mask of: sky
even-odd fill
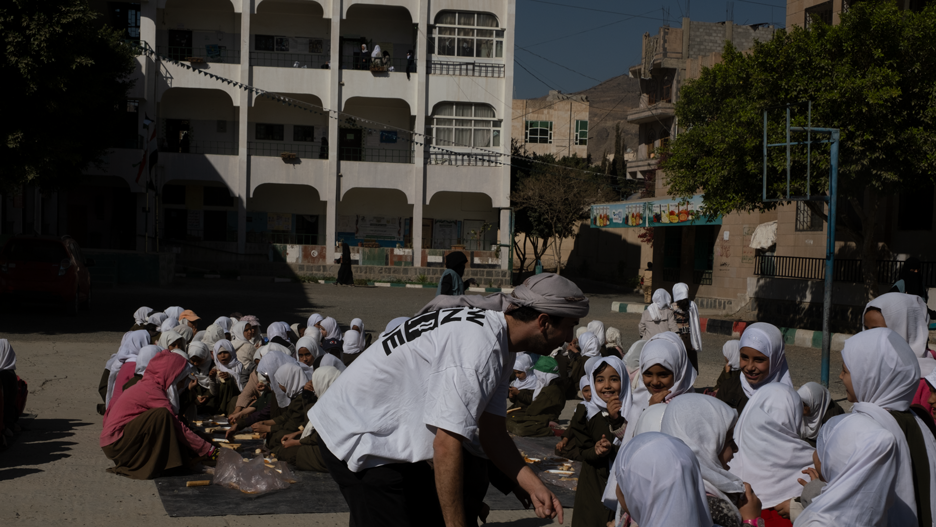
[[[651,0],[642,2],[634,0],[516,0],[516,20],[514,98],[523,99],[547,95],[549,88],[571,93],[582,91],[613,77],[627,73],[629,67],[640,62],[642,36],[645,32],[655,35],[668,19],[670,27],[681,27],[681,19],[689,12],[690,19],[708,22],[723,22],[729,9],[733,9],[733,21],[737,24],[773,23],[777,28],[785,25],[785,0]]]

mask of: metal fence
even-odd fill
[[[229,141],[209,141],[193,140],[195,141],[184,142],[174,145],[170,145],[164,144],[159,147],[160,152],[172,153],[193,154],[233,155],[238,155],[238,143]]]
[[[316,54],[302,53],[289,53],[261,52],[251,51],[250,56],[250,66],[275,67],[310,68],[319,69],[329,60],[329,56]]]
[[[467,166],[472,166],[491,167],[500,166],[504,162],[499,160],[501,156],[496,154],[452,153],[445,153],[433,152],[427,154],[427,164],[432,165]]]
[[[156,50],[159,55],[177,61],[187,61],[191,58],[199,58],[208,63],[217,63],[240,64],[240,50],[230,50],[220,46],[207,45],[202,47],[195,46],[189,47],[181,47],[157,46]]]
[[[760,255],[755,257],[755,275],[769,277],[815,280],[821,280],[825,279],[826,261],[822,258],[816,258]],[[863,280],[861,259],[836,259],[834,263],[833,276],[833,281],[858,283]],[[876,278],[879,283],[890,284],[896,282],[904,262],[895,260],[878,260]],[[936,262],[922,262],[921,271],[925,285],[929,287],[936,287]]]
[[[372,59],[370,56],[364,57],[349,55],[345,55],[341,57],[340,68],[347,70],[351,69],[356,70],[374,70],[372,66],[376,67],[378,71],[388,71],[391,66],[394,72],[405,73],[408,62],[406,58]],[[411,72],[416,72],[416,64],[414,60]]]
[[[484,63],[449,61],[436,61],[434,60],[429,62],[429,73],[436,75],[470,76],[479,77],[486,77],[501,78],[505,76],[505,65],[501,64]]]
[[[339,159],[345,161],[383,162],[392,163],[413,163],[413,150],[393,149],[363,148],[353,147],[343,147],[339,149]]]
[[[280,157],[284,153],[296,154],[299,159],[328,159],[328,149],[323,149],[321,145],[317,143],[307,142],[294,143],[278,142],[248,142],[248,154],[256,156]]]

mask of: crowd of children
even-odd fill
[[[516,352],[505,420],[507,431],[516,436],[560,437],[555,454],[580,462],[572,527],[683,525],[704,527],[857,525],[878,526],[932,526],[936,515],[936,435],[933,417],[936,400],[936,359],[927,346],[929,312],[919,296],[898,292],[884,294],[868,304],[862,316],[862,331],[845,341],[841,376],[852,410],[847,414],[821,385],[807,382],[796,390],[786,359],[783,334],[773,325],[760,322],[749,325],[738,339],[723,344],[725,366],[713,389],[695,393],[701,338],[697,310],[684,283],[675,285],[673,294],[658,288],[639,324],[640,341],[622,344],[620,331],[595,320],[579,328],[574,339],[547,355]],[[145,306],[134,312],[134,323],[104,367],[99,384],[103,422],[100,446],[118,474],[141,480],[186,471],[197,461],[211,465],[219,450],[187,425],[198,415],[227,415],[231,436],[246,429],[261,435],[276,456],[302,470],[328,472],[330,455],[309,416],[326,391],[372,342],[361,319],[352,319],[343,334],[336,319],[316,313],[299,325],[278,321],[262,326],[257,316],[236,314],[219,317],[201,330],[202,320],[194,311],[172,306],[159,313]],[[16,356],[8,341],[0,338],[0,440],[19,433],[18,419],[25,404],[25,384],[15,373]],[[385,337],[409,318],[391,320],[370,352],[391,355]],[[566,429],[556,424],[567,400],[581,398]]]

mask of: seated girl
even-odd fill
[[[509,409],[522,408],[529,406],[533,399],[533,393],[536,387],[536,378],[533,371],[533,361],[529,354],[524,352],[516,353],[516,357],[513,369],[515,378],[508,389],[508,398],[512,405]]]
[[[312,337],[305,337],[297,344],[297,348],[301,349],[305,349],[311,353],[313,357],[312,365],[313,369],[323,366],[331,366],[336,368],[340,371],[344,371],[346,366],[338,356],[328,352],[320,345],[314,337],[315,331],[309,330],[306,335],[312,334]]]
[[[241,319],[231,327],[231,332],[233,339],[232,344],[235,350],[237,360],[242,364],[245,368],[249,366],[255,353],[259,347],[256,337],[260,326],[251,324],[251,321]]]
[[[0,427],[8,438],[20,432],[21,428],[18,423],[19,417],[23,412],[28,394],[25,381],[19,378],[15,372],[16,368],[16,355],[12,347],[7,339],[0,339],[0,402],[2,406],[0,413],[2,420]]]
[[[142,379],[146,368],[149,362],[155,355],[161,351],[157,345],[148,345],[141,348],[141,349],[136,358],[136,362],[134,364],[134,376],[123,385],[123,390],[125,391]]]
[[[145,346],[150,344],[150,334],[144,330],[137,330],[126,335],[117,354],[108,362],[109,366],[105,404],[105,408],[109,408],[112,402],[122,394],[124,384],[133,376],[138,353]]]
[[[190,344],[188,352],[190,362],[193,367],[196,382],[190,391],[191,402],[196,406],[196,413],[206,415],[213,415],[225,412],[219,406],[217,375],[212,378],[211,373],[213,363],[212,354],[204,341],[195,341]]]
[[[738,453],[730,463],[730,472],[753,487],[762,503],[762,516],[769,525],[789,525],[788,519],[792,500],[800,496],[802,488],[799,482],[804,470],[813,466],[813,447],[800,437],[801,424],[803,419],[802,402],[796,391],[785,383],[771,382],[758,389],[748,403],[738,420],[734,436],[738,447]]]
[[[638,385],[633,394],[633,403],[626,415],[627,423],[636,423],[643,411],[656,404],[665,403],[684,393],[692,393],[696,374],[689,361],[681,338],[671,332],[665,332],[652,337],[642,348],[640,358],[640,373]],[[634,430],[628,432],[627,437],[633,437]]]
[[[539,358],[533,369],[536,385],[532,395],[531,403],[526,407],[510,411],[507,416],[507,430],[512,434],[523,437],[542,437],[554,435],[549,422],[557,420],[564,407],[565,399],[560,383],[557,361],[551,357],[545,356]]]
[[[235,359],[234,350],[230,341],[222,340],[216,342],[213,350],[215,367],[209,373],[209,377],[213,377],[218,384],[216,399],[216,408],[223,415],[228,415],[234,412],[237,400],[244,386],[240,374],[243,367],[241,363]]]
[[[628,516],[627,521],[632,520],[642,527],[688,526],[697,527],[709,527],[714,524],[708,506],[698,460],[688,446],[678,439],[659,432],[648,432],[638,436],[625,445],[615,460],[613,468],[617,482],[615,491],[621,508]]]
[[[167,351],[161,351],[149,363],[143,379],[117,399],[105,415],[99,443],[106,456],[116,465],[108,471],[136,479],[151,479],[174,472],[185,471],[190,464],[190,458],[194,456],[210,462],[216,460],[219,450],[190,430],[177,417],[179,403],[178,396],[188,385],[191,366],[180,355]]]
[[[669,292],[662,288],[656,290],[653,295],[652,302],[643,312],[638,327],[639,335],[641,340],[647,340],[657,334],[669,331],[675,333],[678,329],[675,320],[675,316],[671,306],[672,300]]]
[[[579,383],[579,388],[583,397],[583,401],[578,404],[567,429],[563,434],[561,440],[556,444],[555,452],[559,456],[578,461],[582,460],[581,456],[582,444],[586,441],[574,432],[586,429],[586,420],[587,412],[585,404],[591,402],[592,396],[588,378],[583,376]]]
[[[807,382],[796,391],[800,396],[803,403],[803,409],[804,417],[801,430],[801,437],[814,446],[821,426],[825,424],[831,418],[845,413],[844,409],[832,400],[828,389],[815,382]]]
[[[626,370],[622,361],[615,357],[601,357],[593,362],[587,375],[592,396],[591,401],[585,403],[586,413],[585,422],[571,423],[572,433],[581,446],[582,467],[578,482],[574,505],[573,527],[604,527],[613,517],[613,512],[602,506],[602,497],[609,475],[609,468],[619,448],[611,442],[618,438],[622,438],[627,424],[624,417],[632,403],[630,390],[626,380]]]
[[[728,381],[733,376],[739,378],[733,382],[737,385],[740,375],[740,340],[735,339],[726,341],[722,349],[723,355],[725,359],[725,365],[716,382],[713,390],[712,395],[716,394]],[[738,372],[736,375],[732,372]]]
[[[710,512],[715,523],[723,527],[743,527],[743,523],[760,518],[762,513],[759,499],[755,496],[751,486],[729,471],[729,463],[738,449],[734,439],[735,425],[738,419],[738,413],[726,404],[710,396],[699,394],[687,394],[674,400],[668,406],[662,420],[661,432],[681,440],[693,451],[699,464]]]
[[[791,387],[793,386],[785,356],[783,336],[778,328],[771,324],[758,322],[747,327],[740,338],[739,363],[740,369],[736,372],[731,372],[719,388],[716,397],[735,409],[741,414],[750,398],[761,388],[769,384],[779,382]]]
[[[302,470],[322,472],[328,472],[321,453],[319,435],[310,424],[307,415],[302,432],[294,432],[283,436],[281,440],[282,448],[279,452],[278,457]],[[323,366],[314,371],[312,381],[314,394],[319,401],[330,385],[337,379],[341,372],[332,366]]]

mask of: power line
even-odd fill
[[[555,62],[531,51],[522,47],[515,45],[515,48],[524,51],[542,59],[552,64],[556,65],[581,76],[598,82],[602,81],[598,79],[585,74],[563,65]]]
[[[528,73],[534,78],[550,89],[552,90],[556,90],[556,88],[554,88],[544,81],[531,72],[531,71],[524,66],[518,61],[517,61],[515,57],[515,63]]]
[[[535,43],[524,46],[528,48],[569,38],[585,33],[587,33],[613,25],[632,20],[635,16],[628,16],[628,17],[617,21],[590,28],[570,34]],[[655,8],[644,13],[645,14],[655,11]],[[516,43],[514,47],[519,47]]]

